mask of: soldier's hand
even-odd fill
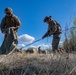
[[[7,34],[8,33],[4,31],[3,34]]]
[[[16,27],[11,27],[14,29],[16,29]]]

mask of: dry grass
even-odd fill
[[[68,54],[64,53],[66,54],[54,54],[54,56],[51,52],[51,54],[31,54],[19,53],[15,52],[17,53],[13,53],[8,55],[0,55],[0,75],[76,75],[76,54],[71,54],[73,53]]]

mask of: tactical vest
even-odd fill
[[[5,26],[8,27],[16,27],[16,18],[12,16],[10,17],[5,16]]]

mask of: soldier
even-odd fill
[[[54,51],[55,53],[58,49],[58,45],[60,40],[61,28],[61,27],[56,21],[52,20],[51,16],[46,16],[44,19],[44,23],[45,21],[48,25],[48,30],[44,35],[42,38],[43,39],[46,37],[53,35],[52,46],[53,53]]]
[[[42,52],[41,51],[41,46],[39,46],[38,49],[38,53]]]
[[[19,18],[12,13],[14,11],[10,8],[5,8],[4,13],[6,14],[4,18],[2,19],[1,26],[1,31],[5,36],[4,35],[4,40],[1,46],[0,51],[1,54],[5,54],[10,52],[12,50],[17,47],[18,41],[17,34],[18,28],[19,28],[21,24]]]

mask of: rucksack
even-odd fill
[[[57,26],[57,29],[60,33],[62,30],[61,25],[55,20],[53,21],[55,22]]]

